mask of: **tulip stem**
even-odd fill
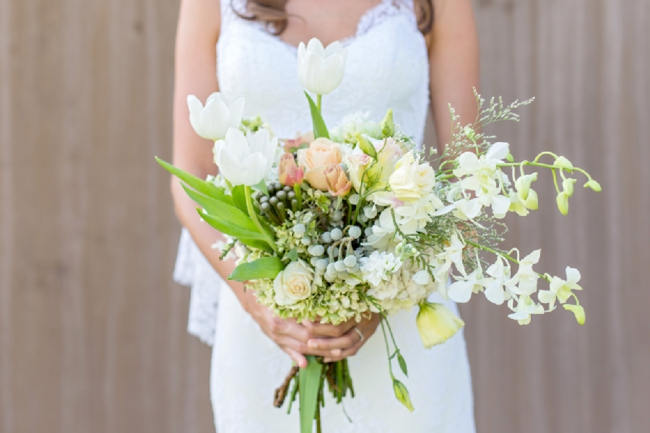
[[[322,96],[321,94],[317,94],[317,106],[318,110],[322,117]]]
[[[251,191],[250,186],[246,185],[244,187],[245,198],[249,217],[250,217],[260,233],[264,236],[266,243],[272,248],[274,252],[278,251],[277,245],[275,243],[273,239],[261,224],[254,209],[251,196]]]

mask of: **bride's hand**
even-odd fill
[[[305,355],[311,355],[320,356],[326,359],[332,355],[332,350],[329,348],[322,348],[309,347],[307,342],[311,339],[324,335],[323,333],[330,333],[325,335],[342,336],[341,330],[336,331],[334,326],[328,325],[305,326],[292,319],[283,319],[278,317],[268,308],[258,303],[253,293],[249,291],[246,294],[246,302],[245,309],[259,325],[262,331],[282,349],[301,368],[307,367],[307,360]]]
[[[326,355],[322,355],[325,362],[335,362],[346,358],[355,355],[363,345],[374,333],[380,321],[380,316],[377,314],[373,314],[370,318],[365,319],[358,323],[352,320],[336,326],[329,324],[323,324],[306,321],[302,323],[313,337],[308,339],[307,344],[310,351],[326,352]]]

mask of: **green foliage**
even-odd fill
[[[285,267],[279,258],[273,256],[271,257],[263,257],[252,262],[242,263],[236,267],[229,277],[229,279],[242,282],[259,279],[274,279],[282,270]]]
[[[321,374],[323,369],[323,364],[314,356],[307,356],[308,364],[306,368],[300,370],[298,374],[298,379],[300,419],[300,429],[301,433],[313,433],[313,428],[314,420],[316,413],[319,392],[323,382]]]
[[[321,113],[318,107],[314,101],[306,91],[305,95],[308,101],[311,115],[312,119],[313,127],[314,138],[320,138],[322,137],[330,139],[330,135]]]
[[[223,188],[219,188],[211,182],[206,181],[199,178],[174,166],[163,160],[155,156],[155,160],[166,170],[184,182],[189,186],[205,195],[214,197],[226,202],[229,198],[225,193]]]

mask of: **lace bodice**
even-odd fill
[[[417,28],[411,1],[383,0],[361,16],[356,33],[342,41],[348,51],[345,75],[339,88],[324,98],[324,116],[329,125],[334,125],[353,110],[367,112],[370,118],[380,120],[388,108],[394,109],[396,122],[419,142],[422,137],[428,101],[428,66],[425,40]],[[228,96],[246,96],[245,115],[262,115],[279,136],[287,137],[311,129],[311,124],[305,98],[298,78],[296,65],[297,49],[266,31],[261,23],[243,20],[236,15],[232,8],[243,11],[245,1],[235,0],[231,7],[224,4],[222,16],[222,31],[217,47],[219,89]]]
[[[418,30],[411,0],[383,0],[363,15],[359,21],[355,34],[341,41],[348,50],[345,74],[341,85],[323,100],[324,117],[329,125],[335,125],[353,111],[363,112],[369,119],[380,120],[389,108],[393,109],[396,123],[419,144],[422,139],[429,97],[427,52],[424,38]],[[311,122],[305,98],[297,76],[297,48],[269,33],[262,23],[242,19],[235,11],[245,13],[245,0],[221,1],[221,32],[217,46],[217,68],[219,89],[228,97],[245,96],[245,116],[260,116],[269,123],[278,136],[290,137],[311,130]],[[177,282],[192,286],[188,330],[208,344],[213,342],[215,317],[220,287],[224,284],[198,250],[187,233],[183,232],[175,274]]]

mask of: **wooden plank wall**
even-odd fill
[[[169,281],[179,227],[172,214],[166,176],[152,163],[152,155],[169,156],[173,40],[178,1],[166,0],[116,0],[108,2],[69,0],[0,0],[0,433],[210,432],[211,420],[208,392],[209,350],[184,333],[188,292]],[[567,218],[554,211],[551,184],[541,182],[542,210],[531,218],[513,221],[509,241],[527,251],[541,245],[545,269],[558,274],[566,262],[582,269],[588,324],[580,329],[562,311],[522,328],[503,317],[506,311],[478,302],[463,309],[474,378],[477,420],[480,432],[517,433],[633,433],[649,431],[650,348],[649,287],[646,273],[649,265],[650,159],[650,62],[649,47],[650,3],[646,0],[481,0],[476,2],[482,48],[483,92],[508,97],[538,96],[535,106],[524,110],[520,126],[504,125],[496,131],[511,142],[516,157],[529,157],[549,147],[588,167],[606,188],[600,195],[579,192]]]

